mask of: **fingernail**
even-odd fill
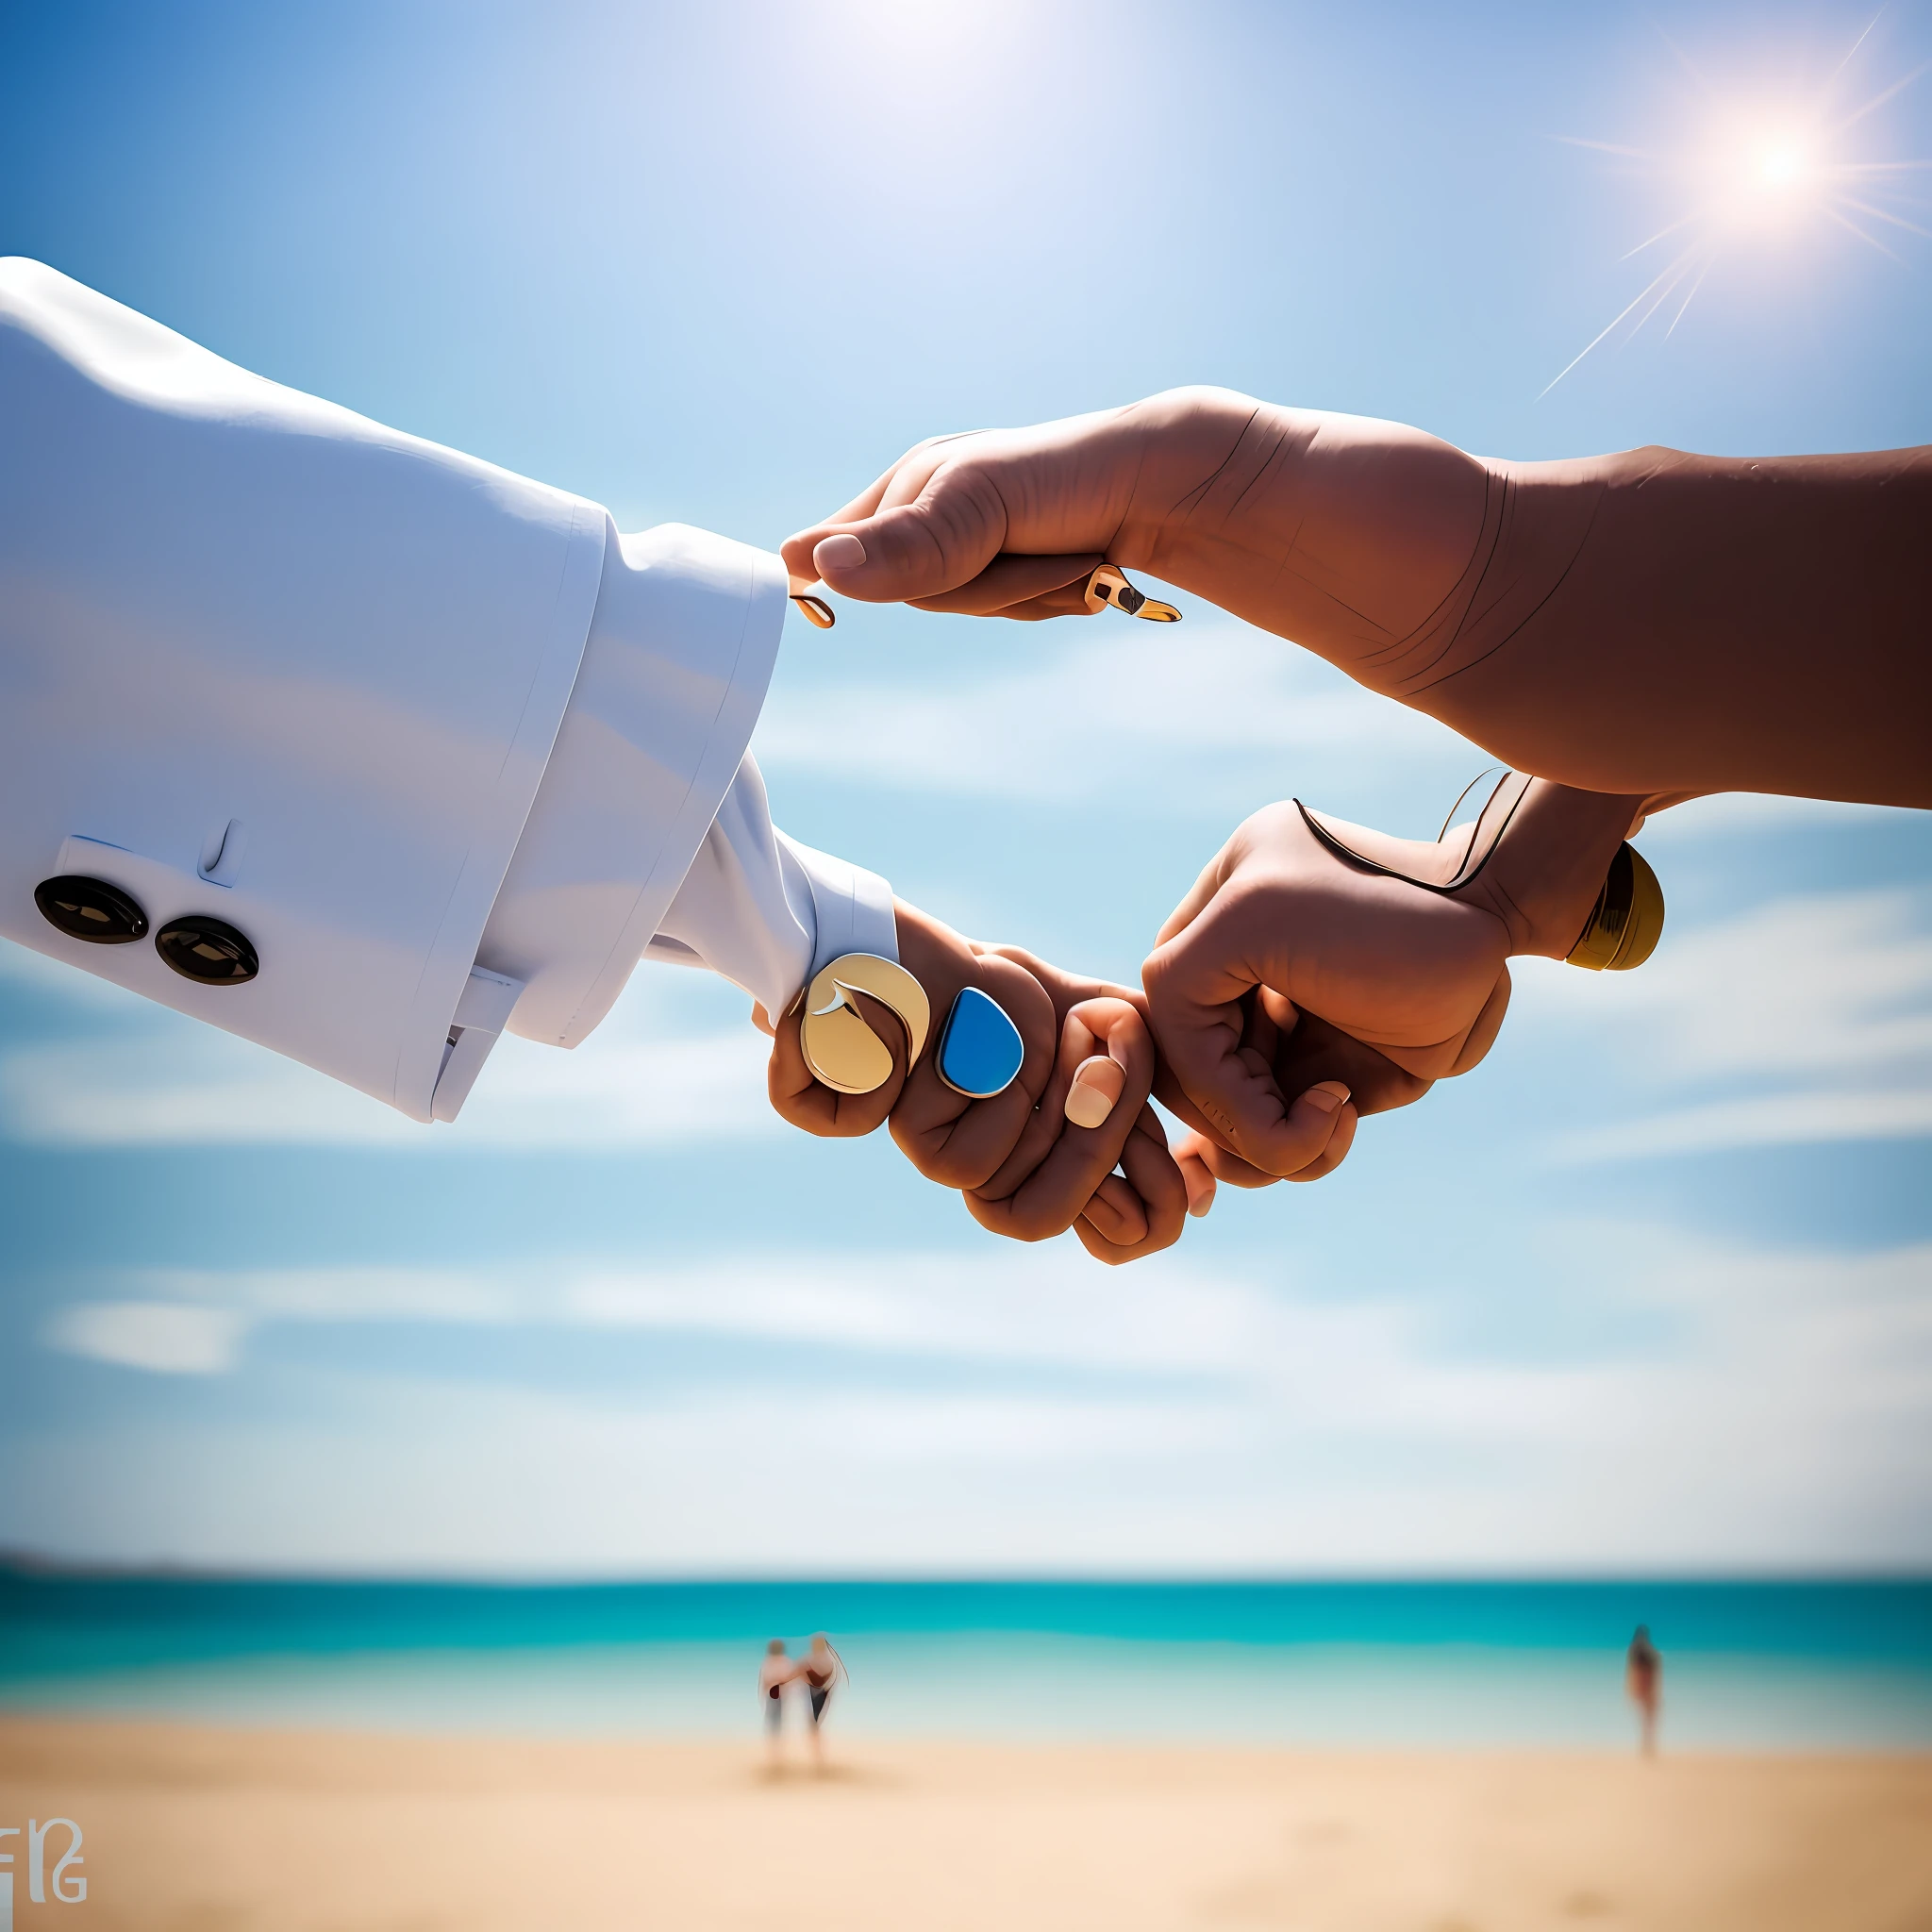
[[[813,551],[813,562],[822,579],[827,578],[831,573],[855,571],[867,562],[867,553],[861,541],[854,535],[842,533],[830,536],[820,541]]]
[[[1322,1112],[1333,1114],[1351,1099],[1350,1088],[1341,1082],[1331,1081],[1319,1084],[1306,1091],[1302,1097],[1315,1104]]]
[[[1109,1118],[1124,1089],[1125,1071],[1108,1056],[1094,1056],[1083,1062],[1075,1073],[1064,1105],[1065,1118],[1075,1125],[1087,1128],[1100,1127]]]

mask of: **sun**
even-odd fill
[[[1794,125],[1790,118],[1737,113],[1717,118],[1703,142],[1690,148],[1666,171],[1688,193],[1694,215],[1675,226],[1675,236],[1685,247],[1741,238],[1742,231],[1757,230],[1762,240],[1772,228],[1794,229],[1816,209],[1829,183],[1830,131],[1812,125]]]
[[[1810,171],[1808,157],[1804,147],[1795,142],[1774,141],[1758,148],[1752,158],[1752,171],[1760,189],[1774,193],[1794,190],[1804,184]]]
[[[1714,266],[1726,253],[1745,247],[1790,246],[1824,224],[1834,224],[1882,254],[1898,258],[1888,239],[1932,236],[1903,210],[1923,208],[1906,192],[1932,161],[1878,158],[1872,152],[1882,110],[1917,79],[1922,69],[1903,75],[1860,101],[1850,85],[1856,61],[1872,33],[1870,25],[1834,68],[1816,76],[1809,90],[1776,100],[1729,98],[1693,72],[1706,106],[1702,134],[1674,150],[1658,152],[1562,136],[1565,142],[1621,157],[1674,186],[1684,197],[1680,215],[1626,253],[1627,261],[1672,243],[1673,253],[1646,286],[1544,389],[1544,395],[1620,329],[1626,341],[1668,304],[1675,305],[1665,335],[1674,332]]]
[[[1707,208],[1710,229],[1792,225],[1812,213],[1828,188],[1830,169],[1819,158],[1828,150],[1828,135],[1817,129],[1793,130],[1783,124],[1727,132],[1712,142],[1708,178],[1699,198]]]

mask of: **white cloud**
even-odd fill
[[[420,1129],[379,1103],[254,1044],[158,1010],[150,1024],[125,1031],[14,1049],[0,1064],[0,1116],[12,1139],[62,1145],[299,1142],[406,1144]]]
[[[1915,816],[1907,808],[1782,795],[1738,792],[1697,798],[1673,808],[1648,821],[1641,833],[1646,851],[1677,847],[1717,836],[1784,831],[1796,827],[1829,826],[1854,829],[1882,819]]]
[[[1551,1158],[1565,1164],[1746,1148],[1923,1137],[1932,1133],[1932,1091],[1873,1091],[1786,1093],[1669,1110],[1604,1127],[1572,1131],[1550,1137]]]
[[[763,1343],[753,1357],[718,1350],[701,1378],[568,1391],[505,1382],[315,1370],[285,1424],[130,1421],[19,1443],[58,1479],[0,1491],[0,1537],[49,1550],[137,1552],[209,1562],[578,1572],[1376,1569],[1926,1562],[1932,1545],[1932,1245],[1857,1255],[1774,1252],[1610,1222],[1547,1231],[1551,1293],[1606,1296],[1641,1322],[1632,1340],[1546,1360],[1451,1336],[1420,1291],[1327,1303],[1238,1264],[1091,1279],[1046,1251],[1022,1266],[912,1254],[841,1271],[745,1257],[661,1277],[585,1270],[543,1291],[535,1275],[338,1271],[150,1275],[114,1291],[211,1320],[204,1336],[274,1320],[354,1320],[406,1309],[424,1319],[698,1333]],[[921,1389],[877,1374],[881,1350],[946,1367]],[[793,1372],[773,1367],[773,1343],[814,1347]]]
[[[164,1374],[217,1374],[235,1368],[250,1321],[241,1312],[204,1305],[144,1301],[81,1303],[58,1310],[46,1324],[44,1339],[59,1351],[111,1364]]]
[[[1291,642],[1226,620],[1181,628],[1118,627],[1088,642],[1043,652],[1034,667],[1000,675],[967,673],[956,684],[887,680],[794,691],[769,707],[754,741],[761,762],[774,770],[815,774],[920,791],[1048,802],[1111,794],[1155,805],[1184,796],[1196,805],[1231,791],[1254,802],[1257,766],[1274,782],[1322,787],[1324,770],[1367,764],[1407,767],[1409,779],[1454,789],[1486,762],[1485,756],[1444,725],[1362,689]]]
[[[569,1053],[506,1036],[452,1132],[473,1143],[541,1146],[640,1145],[766,1138],[790,1131],[770,1106],[765,1084],[770,1042],[745,1020],[731,1031],[681,1035],[640,1013],[635,1021],[619,1007],[586,1044]]]
[[[400,1267],[292,1268],[242,1270],[151,1269],[128,1271],[113,1278],[117,1291],[184,1305],[218,1307],[247,1324],[268,1321],[339,1323],[421,1321],[464,1325],[495,1324],[540,1318],[554,1298],[535,1274],[524,1280],[492,1272]]]
[[[691,1335],[806,1346],[834,1357],[916,1359],[988,1373],[1019,1369],[1102,1374],[1174,1389],[1180,1385],[1264,1396],[1339,1431],[1453,1427],[1469,1438],[1517,1437],[1529,1419],[1568,1399],[1562,1374],[1459,1364],[1448,1376],[1427,1367],[1426,1321],[1419,1306],[1387,1295],[1337,1304],[1300,1298],[1241,1270],[1213,1274],[1173,1257],[1120,1274],[1103,1274],[1068,1241],[995,1257],[980,1251],[869,1255],[830,1261],[777,1256],[726,1256],[708,1264],[659,1270],[545,1263],[541,1268],[462,1271],[368,1268],[132,1272],[115,1278],[116,1292],[220,1310],[242,1330],[273,1322],[346,1324],[411,1322]]]
[[[1932,1064],[1932,894],[1913,888],[1778,898],[1728,922],[1685,934],[1635,974],[1594,976],[1593,991],[1616,1024],[1651,1040],[1660,1066],[1679,1080],[1728,1074],[1842,1074]]]
[[[17,1048],[0,1061],[0,1124],[11,1139],[63,1145],[245,1144],[371,1145],[430,1149],[452,1145],[603,1147],[757,1138],[785,1131],[765,1096],[766,1041],[746,1022],[731,1031],[679,1031],[647,990],[626,995],[590,1041],[568,1054],[507,1035],[496,1047],[458,1121],[453,1126],[414,1124],[381,1103],[261,1047],[143,1002],[130,1001],[129,1024],[115,1031]],[[56,966],[53,991],[98,983]]]
[[[1551,1139],[1552,1155],[1564,1160],[1924,1135],[1932,1131],[1932,891],[1902,888],[1781,898],[1717,924],[1673,936],[1648,964],[1630,974],[1586,974],[1561,968],[1519,971],[1511,1027],[1517,1035],[1551,1027],[1571,1037],[1557,1051],[1573,1052],[1577,1032],[1594,1034],[1596,1050],[1625,1082],[1684,1096],[1674,1105]]]

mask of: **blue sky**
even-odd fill
[[[0,953],[0,1544],[87,1558],[477,1574],[1507,1571],[1918,1566],[1932,1562],[1932,824],[1910,813],[1734,798],[1684,808],[1644,835],[1672,908],[1663,949],[1627,978],[1525,962],[1504,1039],[1480,1072],[1363,1129],[1348,1166],[1317,1187],[1224,1198],[1174,1254],[1122,1273],[987,1237],[889,1145],[812,1143],[772,1119],[741,997],[695,975],[642,971],[607,1025],[574,1056],[506,1039],[458,1125],[425,1131],[300,1069],[10,948]],[[1624,253],[1688,206],[1686,178],[1563,139],[1679,151],[1740,100],[1768,127],[1836,69],[1872,15],[1844,8],[1041,6],[52,8],[0,13],[0,252],[36,255],[259,372],[608,503],[624,528],[676,517],[774,547],[925,434],[1091,408],[1187,380],[1415,422],[1482,453],[1527,458],[1657,442],[1740,455],[1932,442],[1932,242],[1870,223],[1891,254],[1819,217],[1728,243],[1672,334],[1673,308],[1539,392],[1656,272]],[[1126,977],[1164,915],[1241,816],[1287,793],[1398,830],[1428,828],[1485,758],[1440,727],[1362,695],[1309,657],[1187,599],[1178,633],[1102,619],[1036,628],[848,608],[831,638],[793,628],[758,739],[781,824],[873,867],[961,928]],[[1839,83],[1854,107],[1932,58],[1932,14],[1884,12]],[[1868,160],[1932,156],[1932,76],[1844,137]]]

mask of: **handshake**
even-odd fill
[[[677,525],[623,536],[599,507],[277,389],[39,263],[0,259],[0,935],[305,1062],[421,1121],[454,1122],[501,1031],[574,1047],[599,1023],[641,958],[710,968],[751,992],[773,1043],[769,1090],[780,1115],[819,1135],[891,1129],[908,1158],[995,1231],[1031,1241],[1072,1229],[1109,1263],[1168,1247],[1218,1187],[1317,1179],[1348,1157],[1360,1117],[1407,1104],[1483,1058],[1506,1016],[1512,956],[1617,969],[1641,963],[1662,924],[1657,883],[1624,842],[1651,812],[1722,791],[1930,807],[1932,449],[1739,460],[1652,448],[1539,464],[1479,458],[1412,427],[1191,388],[1061,422],[923,441],[776,558]],[[748,741],[772,674],[790,588],[807,617],[831,621],[815,592],[977,617],[1176,616],[1127,582],[1141,569],[1328,661],[1372,693],[1436,718],[1512,768],[1465,825],[1410,842],[1277,801],[1240,824],[1156,936],[1136,988],[1076,977],[1017,949],[973,942],[891,895],[886,882],[778,832]]]
[[[1509,774],[1470,823],[1427,844],[1320,818],[1295,803],[1270,806],[1242,824],[1160,930],[1137,989],[1078,977],[1017,948],[971,941],[912,906],[894,904],[902,974],[855,969],[841,987],[835,961],[775,1024],[758,1008],[755,1018],[774,1039],[768,1083],[775,1110],[804,1130],[831,1137],[868,1133],[889,1119],[895,1142],[924,1176],[962,1191],[971,1214],[993,1232],[1030,1241],[1073,1229],[1091,1256],[1115,1265],[1174,1244],[1188,1214],[1206,1215],[1220,1180],[1246,1188],[1321,1178],[1347,1158],[1360,1116],[1406,1105],[1484,1057],[1506,1014],[1511,954],[1541,953],[1592,966],[1641,964],[1661,928],[1661,896],[1646,865],[1624,844],[1634,803]],[[925,1018],[984,1011],[987,1000],[1011,1023],[1007,1064],[978,1079],[949,1063],[945,1031]],[[841,1091],[810,1036],[835,1015],[845,1029],[862,1024],[883,1048],[869,1091]],[[1157,1096],[1183,1124],[1171,1140],[1149,1102]],[[891,998],[908,974],[918,988]]]
[[[1114,609],[1171,619],[1128,585],[1123,568],[1143,568],[1323,657],[1383,697],[1431,713],[1514,766],[1468,823],[1419,842],[1329,820],[1291,800],[1267,806],[1241,824],[1157,935],[1136,989],[1078,978],[1015,948],[972,943],[908,906],[896,908],[901,957],[941,1017],[965,988],[996,1001],[1019,1034],[1017,1076],[990,1099],[958,1091],[886,1007],[858,991],[844,996],[892,1054],[891,1076],[865,1094],[836,1093],[813,1077],[799,1010],[776,1023],[770,1091],[780,1114],[818,1134],[864,1133],[883,1121],[924,1174],[962,1191],[980,1223],[1020,1240],[1074,1230],[1098,1259],[1119,1262],[1171,1245],[1224,1183],[1250,1188],[1322,1177],[1348,1157],[1360,1117],[1408,1104],[1485,1057],[1506,1016],[1511,956],[1539,955],[1597,968],[1640,965],[1662,926],[1657,881],[1625,842],[1648,814],[1702,791],[1740,785],[1854,796],[1840,775],[1787,773],[1762,708],[1779,693],[1726,689],[1687,611],[1708,608],[1714,574],[1743,598],[1751,578],[1710,560],[1753,534],[1724,466],[1657,455],[1545,466],[1487,463],[1404,425],[1285,408],[1199,389],[1026,429],[941,437],[912,448],[852,502],[783,545],[793,587],[926,610],[1031,621]],[[1776,615],[1753,603],[1751,661],[1761,666]],[[1701,562],[1677,556],[1694,529]],[[1180,1124],[1166,1134],[1152,1098]]]

